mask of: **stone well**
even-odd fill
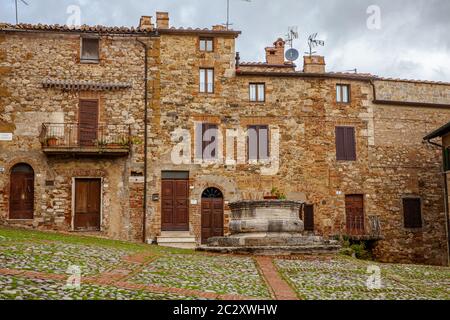
[[[297,201],[276,201],[241,201],[229,204],[231,211],[230,231],[231,235],[224,237],[215,237],[208,240],[208,244],[199,248],[199,250],[226,253],[246,253],[270,255],[331,253],[338,251],[340,247],[336,241],[326,241],[321,237],[304,235],[304,224],[299,215],[304,203]]]

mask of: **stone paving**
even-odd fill
[[[157,284],[170,287],[177,287],[187,289],[201,290],[207,292],[212,292],[222,294],[230,294],[248,296],[269,299],[270,295],[269,291],[258,271],[255,261],[250,257],[217,256],[194,254],[185,254],[160,257],[137,274],[131,281],[146,284]]]
[[[381,264],[356,260],[342,257],[337,257],[329,260],[287,260],[277,259],[275,262],[281,274],[294,288],[302,299],[309,300],[431,300],[435,299],[442,300],[450,300],[450,269],[436,267]],[[370,266],[379,267],[381,272],[381,288],[368,289],[367,282],[372,273],[367,272]]]
[[[6,229],[0,228],[0,300],[27,299],[58,300],[62,299],[73,300],[183,300],[206,299],[233,300],[271,299],[286,300],[302,299],[339,300],[393,299],[439,299],[450,300],[450,268],[409,265],[382,264],[360,261],[345,257],[327,257],[293,258],[259,257],[203,254],[187,250],[178,250],[140,244],[133,244],[93,238]],[[369,275],[367,269],[371,265],[381,268],[382,288],[370,291],[366,284]],[[66,272],[70,266],[79,266],[81,270],[81,289],[66,289],[65,284],[70,275]]]

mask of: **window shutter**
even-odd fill
[[[196,159],[200,160],[203,159],[203,125],[202,123],[198,123],[196,124],[195,133],[195,151]]]
[[[345,131],[346,131],[345,138],[345,146],[346,160],[351,161],[356,161],[356,145],[355,132],[355,128],[347,127]]]
[[[248,128],[247,147],[248,153],[248,159],[251,160],[258,160],[258,130],[257,126],[251,126],[249,127]]]
[[[304,225],[305,231],[309,231],[310,232],[314,231],[314,206],[312,205],[306,205],[304,208]]]
[[[343,127],[336,127],[336,156],[338,161],[342,161],[346,160],[345,143],[345,128]]]
[[[422,223],[421,204],[421,200],[417,198],[415,199],[403,199],[404,220],[405,228],[422,228]]]

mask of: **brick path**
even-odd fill
[[[265,279],[272,290],[277,300],[300,300],[296,294],[293,289],[289,286],[287,282],[282,279],[273,263],[273,260],[269,257],[256,257],[256,260],[262,272]]]
[[[123,261],[131,262],[140,266],[135,270],[130,270],[126,269],[114,270],[94,276],[86,277],[81,278],[81,283],[96,285],[110,286],[123,289],[147,291],[152,293],[173,294],[216,300],[260,300],[261,298],[250,297],[246,296],[238,295],[220,294],[201,291],[159,286],[155,285],[144,285],[127,282],[127,280],[152,261],[154,260],[147,255],[138,255],[130,257],[125,257]],[[55,274],[51,274],[39,272],[8,269],[0,269],[0,275],[9,276],[15,276],[30,279],[65,281],[68,279],[68,275]]]

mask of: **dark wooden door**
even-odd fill
[[[79,140],[80,146],[94,146],[98,137],[98,122],[99,120],[98,101],[94,100],[80,100],[79,111]]]
[[[364,199],[363,195],[347,195],[346,198],[346,217],[347,231],[349,235],[365,235],[364,210]]]
[[[162,231],[189,231],[189,180],[162,180]]]
[[[220,237],[224,235],[224,202],[222,198],[203,198],[202,201],[201,211],[202,211],[201,219],[202,233],[202,243],[205,244],[209,238],[214,237]]]
[[[100,231],[101,219],[101,179],[76,179],[75,184],[75,206],[74,229],[78,231]]]
[[[34,219],[34,171],[27,165],[20,165],[13,168],[10,178],[10,219]]]
[[[304,215],[303,219],[305,231],[312,232],[314,231],[314,223],[315,225],[314,218],[314,206],[312,205],[305,205],[304,208]]]

